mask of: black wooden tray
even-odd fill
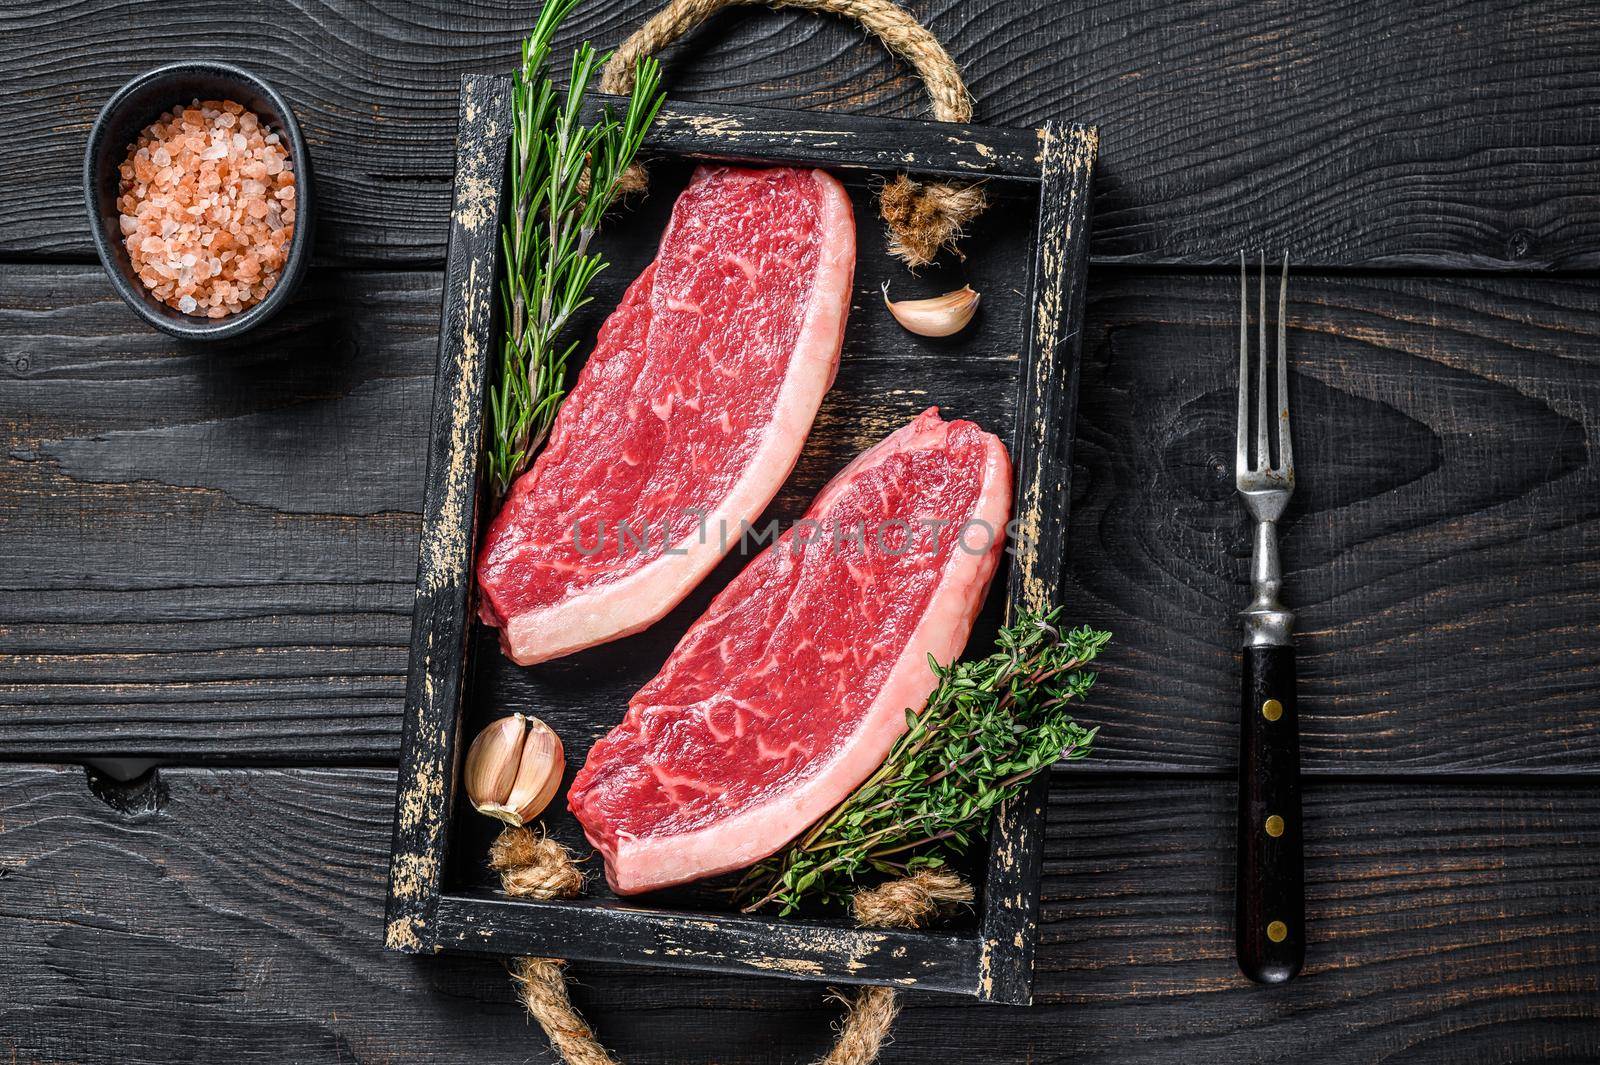
[[[564,737],[571,770],[624,712],[628,697],[656,672],[679,637],[744,561],[731,557],[677,610],[645,633],[536,667],[516,668],[470,614],[473,564],[480,528],[483,409],[497,349],[497,248],[508,133],[508,80],[469,76],[462,80],[455,196],[444,296],[387,915],[387,946],[407,952],[455,951],[563,957],[851,983],[913,986],[1017,1004],[1030,1001],[1043,816],[1043,778],[997,816],[988,847],[969,870],[980,891],[973,914],[928,931],[862,930],[842,917],[740,916],[710,889],[689,889],[619,900],[597,875],[581,900],[541,902],[514,899],[500,891],[484,862],[496,826],[457,795],[464,736],[514,709],[539,715]],[[1042,608],[1056,596],[1064,554],[1096,131],[1066,124],[1019,130],[875,118],[671,104],[645,141],[653,181],[649,200],[610,223],[603,244],[612,267],[597,281],[590,333],[653,253],[673,199],[695,158],[827,167],[845,182],[855,204],[859,242],[855,291],[841,367],[795,472],[765,516],[793,519],[846,461],[930,405],[975,421],[1009,441],[1017,475],[1016,510],[1023,535],[974,632],[973,647],[983,647],[1013,604]],[[967,260],[912,277],[887,254],[872,195],[874,182],[899,170],[920,177],[986,178],[992,205],[964,242]],[[969,281],[984,295],[978,320],[959,337],[931,341],[905,334],[884,312],[877,289],[887,279],[901,296],[933,294]],[[543,820],[552,834],[588,854],[562,792]]]

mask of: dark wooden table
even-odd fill
[[[1036,1007],[999,1008],[928,995],[909,999],[888,1062],[1455,1062],[1600,1061],[1600,156],[1600,10],[1589,0],[1358,2],[911,0],[967,71],[984,121],[1021,126],[1057,116],[1100,123],[1103,136],[1066,603],[1118,637],[1087,717],[1104,724],[1098,758],[1053,777]],[[507,70],[531,3],[13,0],[0,10],[0,704],[0,1062],[549,1062],[494,961],[385,954],[380,929],[459,73]],[[118,83],[159,61],[201,54],[239,60],[287,93],[311,139],[323,204],[318,267],[289,314],[227,350],[181,346],[139,325],[94,264],[76,176],[90,120]],[[1310,948],[1305,976],[1285,989],[1250,986],[1234,969],[1231,930],[1237,638],[1248,542],[1229,484],[1236,251],[1287,246],[1296,265],[1291,323],[1302,482],[1282,548],[1300,621]],[[626,1062],[804,1062],[823,1048],[838,1010],[808,985],[581,965],[577,1001]],[[851,29],[826,20],[757,11],[724,17],[666,59],[679,98],[920,115],[920,88]],[[590,0],[572,29],[609,45],[643,20],[652,3]]]

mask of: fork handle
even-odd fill
[[[1239,967],[1248,978],[1261,983],[1283,983],[1297,975],[1304,960],[1304,899],[1295,654],[1293,646],[1246,646],[1243,651],[1243,666],[1236,900],[1236,948]]]

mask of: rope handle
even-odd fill
[[[619,1065],[571,1003],[561,959],[525,957],[514,960],[511,969],[520,1002],[538,1023],[567,1065]],[[546,900],[573,897],[582,889],[583,877],[567,847],[526,827],[507,827],[490,847],[490,867],[500,874],[503,888],[514,897]],[[972,903],[973,889],[953,873],[921,869],[911,875],[856,893],[852,904],[858,924],[869,927],[918,928],[948,905]],[[835,995],[848,1007],[832,1049],[817,1065],[873,1065],[894,1024],[899,1008],[893,988],[870,986],[859,989],[852,1000]]]
[[[894,54],[911,65],[924,82],[937,120],[965,124],[972,119],[972,98],[953,60],[938,39],[893,0],[671,0],[617,48],[602,72],[600,87],[606,93],[625,95],[633,88],[635,66],[641,57],[656,53],[694,30],[721,9],[738,6],[763,6],[829,13],[856,21]],[[930,264],[942,248],[954,249],[964,227],[984,210],[987,202],[980,186],[936,182],[920,183],[900,173],[880,192],[879,207],[890,234],[889,251],[914,269]],[[644,188],[643,172],[636,163],[624,181],[625,188]]]

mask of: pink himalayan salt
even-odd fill
[[[269,132],[256,115],[234,101],[198,101],[174,108],[142,132],[120,167],[119,226],[136,273],[148,291],[182,313],[217,319],[257,303],[274,288],[287,257],[294,230],[296,190],[292,164],[278,134]]]

